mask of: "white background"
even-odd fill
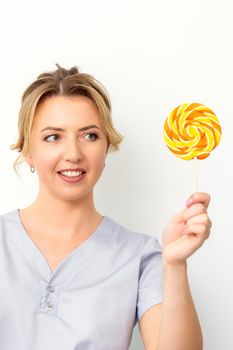
[[[110,94],[113,107],[113,122],[125,138],[119,152],[108,156],[104,172],[96,187],[95,194],[96,208],[129,228],[161,238],[164,227],[171,215],[184,208],[187,197],[195,191],[194,163],[176,158],[165,146],[162,135],[163,124],[169,112],[178,105],[185,102],[198,102],[207,105],[218,115],[223,131],[221,143],[207,159],[198,162],[199,190],[210,193],[212,198],[209,211],[213,224],[211,237],[189,260],[189,278],[193,296],[202,326],[206,350],[233,350],[232,314],[233,306],[232,297],[233,293],[232,272],[233,260],[232,251],[233,237],[232,210],[233,188],[232,150],[233,146],[232,132],[233,124],[232,104],[233,64],[232,36],[233,28],[233,3],[229,0],[183,0],[139,1],[135,0],[65,1],[37,1],[21,0],[0,5],[0,21],[1,63],[0,67],[1,125],[0,152],[1,160],[0,173],[1,213],[29,205],[35,198],[37,191],[36,174],[31,174],[27,165],[21,167],[21,182],[15,174],[12,165],[18,153],[9,149],[10,144],[16,142],[18,113],[21,95],[26,87],[40,72],[56,69],[55,62],[68,68],[77,64],[82,71],[92,74],[105,85]],[[138,330],[135,326],[131,349],[143,349]]]

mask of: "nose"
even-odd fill
[[[77,162],[84,159],[83,158],[84,156],[78,141],[76,140],[72,140],[68,141],[66,146],[65,153],[65,160],[68,161],[73,162]]]

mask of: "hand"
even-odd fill
[[[190,196],[186,203],[186,208],[172,217],[170,221],[164,230],[163,237],[163,256],[164,262],[173,265],[175,264],[186,263],[186,259],[194,253],[204,242],[209,236],[212,223],[207,214],[207,210],[210,200],[209,194],[201,192],[197,192]]]

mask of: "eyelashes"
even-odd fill
[[[51,134],[47,136],[43,139],[43,140],[50,143],[58,142],[56,141],[49,141],[49,138],[53,137],[51,136],[60,137],[60,135],[58,134]],[[99,138],[97,134],[95,133],[89,133],[85,135],[85,137],[89,135],[90,135],[94,136],[94,140],[93,139],[89,141],[93,141],[92,142],[96,140]]]

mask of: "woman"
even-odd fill
[[[82,73],[75,67],[68,70],[57,65],[57,70],[40,74],[23,94],[19,120],[19,136],[17,142],[10,148],[21,153],[14,163],[14,170],[23,160],[29,164],[32,173],[36,171],[39,178],[39,192],[34,202],[28,207],[11,211],[0,216],[0,270],[1,276],[0,349],[45,350],[53,348],[60,350],[125,350],[129,348],[134,325],[139,321],[139,327],[146,350],[202,350],[202,334],[189,289],[186,259],[197,250],[209,235],[211,223],[206,211],[211,197],[205,193],[195,193],[188,200],[185,208],[171,219],[164,231],[162,250],[156,238],[143,233],[133,232],[96,210],[93,199],[93,189],[104,168],[107,153],[118,150],[123,137],[114,127],[111,118],[111,104],[105,88],[91,75]]]

